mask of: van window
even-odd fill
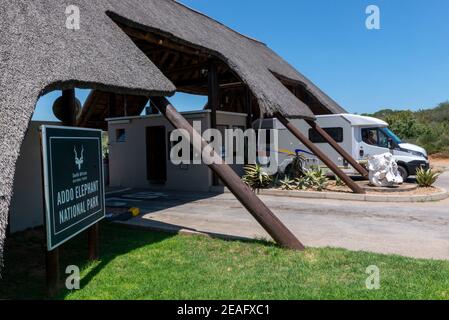
[[[362,140],[366,143],[370,145],[376,146],[384,148],[388,148],[389,144],[388,141],[388,137],[386,133],[379,128],[368,128],[366,129],[362,129]]]
[[[334,127],[336,128],[323,128],[323,130],[327,133],[338,143],[342,143],[344,139],[343,138],[343,128],[339,127]],[[327,142],[315,129],[311,128],[310,130],[309,128],[309,140],[314,143],[327,143]]]
[[[378,146],[384,148],[389,148],[388,137],[385,132],[379,129],[378,132]]]

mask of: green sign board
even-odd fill
[[[47,232],[47,247],[49,251],[54,249],[104,218],[105,214],[105,198],[102,153],[102,134],[100,130],[96,130],[49,126],[41,126],[45,193],[46,226]]]

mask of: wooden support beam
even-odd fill
[[[252,127],[253,120],[252,107],[252,95],[251,91],[247,86],[245,89],[244,106],[244,110],[247,115],[246,126],[247,124],[247,129],[251,129]]]
[[[160,68],[163,68],[170,55],[170,51],[165,51],[165,52],[162,57],[160,61],[158,61],[158,64]]]
[[[306,120],[310,127],[318,132],[340,155],[355,169],[365,178],[368,178],[369,172],[362,166],[348,153],[324,130],[314,121],[310,120]]]
[[[182,87],[177,86],[177,92],[179,92],[196,95],[207,96],[207,89],[202,87],[192,87],[188,86]]]
[[[208,68],[208,106],[211,111],[211,128],[216,130],[217,126],[217,110],[219,107],[219,91],[220,89],[218,81],[218,76],[217,67],[215,63],[211,61]]]
[[[117,98],[115,93],[110,93],[109,96],[108,109],[107,107],[108,116],[109,118],[113,118],[117,116]]]
[[[152,33],[134,28],[129,27],[119,23],[119,25],[126,34],[136,39],[151,43],[159,47],[164,47],[176,51],[196,56],[208,56],[210,55],[199,48],[195,48],[194,46],[173,41],[162,35],[157,35],[156,33]]]
[[[298,139],[315,155],[334,173],[355,193],[362,194],[366,193],[364,189],[357,184],[348,176],[335,164],[317,147],[305,136],[301,133],[299,129],[295,127],[292,123],[281,114],[277,112],[276,116],[285,127]]]
[[[44,227],[45,243],[45,266],[46,288],[46,293],[48,297],[52,298],[56,296],[58,292],[59,288],[60,275],[59,252],[58,247],[51,251],[48,251],[48,242],[49,240],[45,231],[49,227],[47,223],[46,214],[45,188],[44,167],[43,152],[40,152],[41,168],[41,182],[42,204],[42,211]],[[40,145],[40,149],[43,150],[42,148],[43,142],[42,137],[42,133],[40,133],[39,138]]]
[[[99,96],[95,90],[92,90],[86,100],[83,108],[80,115],[77,119],[77,124],[76,126],[80,127],[84,127],[88,124],[88,120],[95,110],[95,106],[98,102],[99,98]]]
[[[230,83],[224,83],[220,84],[220,88],[224,90],[241,89],[244,87],[244,83],[242,82],[232,82]]]
[[[172,54],[172,58],[170,62],[170,63],[167,68],[168,70],[173,69],[180,60],[181,56],[181,54],[176,52],[173,52]]]
[[[88,257],[90,261],[93,261],[98,260],[99,256],[99,225],[100,224],[96,223],[88,229]]]
[[[126,118],[128,115],[128,97],[127,95],[123,95],[123,109],[124,107],[123,113]]]
[[[211,125],[211,129],[217,129],[217,110],[219,107],[219,93],[220,89],[218,79],[218,71],[216,63],[214,61],[210,61],[208,69],[208,106],[211,111],[210,117]],[[219,180],[217,175],[213,173],[212,178],[214,187],[219,185]]]
[[[48,297],[55,297],[59,291],[60,269],[59,248],[49,251],[46,250],[45,265],[46,263],[46,287]]]
[[[169,76],[172,75],[176,75],[198,70],[207,69],[208,67],[208,65],[204,63],[199,63],[195,64],[190,64],[186,66],[179,67],[170,69],[168,68],[166,69],[162,69],[162,70],[164,74]]]
[[[245,184],[237,174],[228,165],[223,163],[221,158],[216,152],[207,159],[210,163],[214,161],[220,164],[212,164],[208,166],[224,183],[242,204],[253,216],[278,244],[287,248],[303,251],[304,247],[301,243],[271,211],[256,195],[249,186]],[[188,121],[180,114],[176,110],[165,97],[152,97],[151,100],[159,110],[175,128],[187,130],[191,142],[197,139],[201,142],[201,148],[207,147],[208,143],[203,139],[199,133],[195,131]],[[202,153],[202,150],[196,150],[194,151]]]
[[[150,99],[149,101],[149,106],[147,107],[149,111],[149,113],[147,110],[146,114],[154,115],[159,114],[159,113],[158,109],[154,106],[154,104]]]
[[[99,240],[98,223],[88,229],[88,238],[89,260],[97,260],[99,251]],[[67,124],[69,126],[77,126],[76,119],[76,104],[75,89],[71,89],[69,90],[64,90],[63,95],[64,103],[68,112],[72,114],[71,123]],[[53,253],[55,254],[50,254],[50,257],[47,257],[47,259],[55,259],[51,256],[58,253]]]
[[[63,90],[62,93],[63,105],[63,109],[65,114],[64,119],[66,119],[63,123],[64,125],[69,126],[76,126],[76,119],[77,113],[76,106],[75,89],[70,89],[66,90]]]

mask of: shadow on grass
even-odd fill
[[[56,299],[63,299],[71,292],[65,288],[65,270],[68,265],[77,265],[81,270],[93,267],[81,280],[81,288],[85,287],[112,261],[116,258],[143,247],[154,245],[176,236],[175,232],[171,233],[154,231],[146,231],[104,223],[100,223],[100,260],[95,262],[88,262],[88,256],[87,235],[84,233],[60,247],[60,291]],[[32,299],[46,299],[45,274],[45,254],[44,233],[42,228],[39,228],[12,235],[7,242],[5,260],[5,267],[3,271],[3,277],[0,281],[0,299],[17,299],[21,300]],[[217,238],[227,241],[236,241],[249,244],[259,244],[270,247],[278,247],[276,243],[262,239],[249,239],[210,234],[210,238]]]
[[[3,277],[0,281],[0,299],[46,299],[45,274],[45,246],[43,229],[39,228],[15,234],[9,237],[6,245],[4,270],[2,271]],[[150,232],[134,232],[130,238],[130,230],[105,223],[101,223],[100,228],[100,261],[94,262],[95,266],[81,281],[81,287],[85,286],[106,266],[115,258],[145,246],[152,245],[166,240],[174,236],[169,234]],[[56,298],[64,298],[69,292],[65,287],[65,270],[67,266],[72,265],[79,266],[81,270],[93,263],[88,261],[88,248],[87,235],[84,233],[60,247],[60,293]]]

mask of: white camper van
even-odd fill
[[[391,152],[399,166],[400,172],[404,179],[415,174],[419,167],[429,168],[429,162],[426,150],[416,145],[405,143],[390,130],[387,123],[375,118],[350,114],[338,114],[336,115],[323,115],[317,116],[317,124],[327,132],[342,147],[357,160],[367,160],[369,156]],[[300,152],[307,160],[307,164],[323,165],[320,161],[276,119],[270,119],[257,120],[254,124],[254,129],[278,129],[279,137],[278,150],[269,150],[278,153],[279,161],[279,171],[284,173],[291,163],[294,155]],[[292,123],[307,137],[315,144],[335,163],[347,173],[356,175],[357,173],[322,137],[303,120],[299,119],[291,119]]]

